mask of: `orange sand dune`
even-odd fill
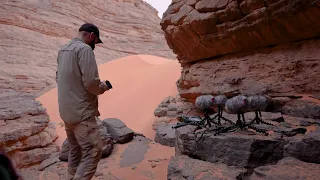
[[[158,104],[165,98],[168,96],[177,94],[176,82],[180,76],[181,70],[180,64],[176,61],[148,55],[134,55],[115,60],[102,65],[99,68],[99,72],[101,80],[109,80],[112,84],[114,88],[99,97],[99,108],[101,115],[100,119],[109,118],[119,118],[129,127],[135,131],[143,134],[147,137],[153,139],[155,134],[152,128],[154,117],[153,113]],[[36,99],[39,100],[47,110],[51,122],[57,123],[57,130],[59,137],[57,144],[61,145],[66,137],[62,121],[59,116],[57,97],[57,89],[55,88]]]

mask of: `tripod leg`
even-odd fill
[[[255,111],[255,120],[257,124],[260,124],[261,123],[259,115],[259,111]]]
[[[232,124],[232,125],[236,124],[230,120],[223,117],[221,117],[222,119]]]
[[[259,121],[256,123],[261,124],[259,123],[269,125],[271,126],[275,126],[274,125],[268,122],[262,120],[262,115],[260,109],[257,113],[259,114],[259,117],[257,117],[257,121]]]
[[[262,119],[262,115],[260,110],[258,111],[259,113],[260,119]]]
[[[218,125],[221,125],[222,109],[221,106],[218,106]]]
[[[210,122],[210,119],[206,118],[207,124],[210,128],[212,126]]]
[[[245,117],[244,118],[244,113],[241,113],[242,121],[242,128],[244,128],[246,124]]]
[[[268,132],[266,130],[260,129],[250,125],[248,125],[248,128],[250,128],[256,131],[256,132],[263,133],[267,136],[268,136]]]

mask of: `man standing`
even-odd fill
[[[58,95],[59,111],[61,119],[65,122],[65,128],[69,144],[68,171],[68,180],[90,180],[95,173],[99,161],[101,157],[102,149],[99,132],[95,117],[100,115],[98,108],[98,95],[102,94],[109,89],[105,82],[100,81],[94,53],[95,44],[102,43],[99,37],[99,30],[94,24],[86,23],[79,28],[78,37],[71,40],[69,43],[59,50],[57,61],[58,65],[56,76],[58,87]]]

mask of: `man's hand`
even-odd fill
[[[109,90],[109,88],[105,82],[103,82],[105,81],[101,82],[99,87],[103,90],[104,93],[106,91]]]

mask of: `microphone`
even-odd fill
[[[202,96],[198,96],[196,99],[195,104],[196,107],[202,110],[209,109],[212,107],[213,103],[212,101],[214,97],[211,95],[200,95]]]

